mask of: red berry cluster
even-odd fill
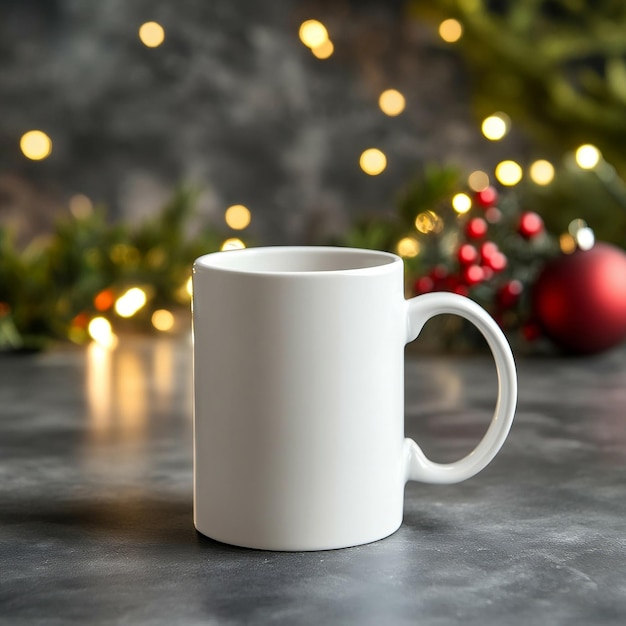
[[[458,270],[450,274],[444,266],[437,266],[416,281],[414,287],[416,293],[421,294],[433,291],[450,291],[466,296],[472,287],[491,280],[494,276],[506,269],[508,262],[506,255],[499,249],[496,243],[487,239],[489,224],[498,222],[502,216],[496,205],[498,201],[498,193],[494,187],[488,187],[474,195],[474,202],[484,210],[484,217],[472,217],[466,223],[464,232],[465,238],[456,251]],[[499,287],[495,294],[496,304],[501,311],[512,308],[518,301],[523,289],[522,283],[518,280],[509,280]],[[532,212],[525,212],[521,216],[517,231],[524,239],[530,239],[543,232],[543,223],[540,216]]]

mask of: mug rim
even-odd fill
[[[233,250],[221,251],[206,254],[199,257],[194,261],[193,272],[209,270],[238,274],[266,276],[317,276],[340,275],[366,275],[381,274],[393,271],[398,264],[403,265],[401,257],[389,252],[371,249],[339,246],[261,246]],[[340,267],[319,269],[267,269],[249,266],[250,257],[259,259],[273,255],[281,256],[294,255],[325,255],[332,253],[345,260],[352,259],[351,263],[342,263]],[[360,256],[360,263],[356,262]]]

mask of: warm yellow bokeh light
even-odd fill
[[[243,230],[250,224],[251,218],[251,214],[248,208],[243,205],[233,205],[228,208],[225,213],[225,221],[229,227],[235,230]]]
[[[151,319],[152,323],[155,329],[160,330],[158,331],[166,332],[172,329],[174,325],[174,318],[173,314],[169,311],[165,309],[160,309],[153,312]]]
[[[431,215],[427,212],[421,212],[416,216],[415,221],[415,226],[418,231],[424,234],[427,234],[433,231],[434,227],[434,221]]]
[[[69,207],[70,211],[75,218],[80,219],[88,217],[93,212],[93,204],[89,197],[83,194],[76,194],[69,199]]]
[[[320,22],[316,20],[307,20],[301,24],[299,31],[299,36],[302,43],[312,49],[321,46],[328,38],[328,33],[326,27]]]
[[[580,145],[575,154],[576,163],[580,168],[589,170],[595,168],[599,161],[600,161],[601,155],[600,151],[594,146],[590,144]]]
[[[468,185],[473,191],[478,192],[482,191],[488,187],[490,182],[489,177],[487,173],[483,171],[478,170],[471,173],[468,178]]]
[[[406,100],[402,93],[394,89],[387,89],[380,94],[379,101],[379,107],[387,116],[396,116],[404,111],[406,104]]]
[[[381,150],[374,148],[370,148],[363,152],[360,157],[360,168],[366,173],[373,176],[381,173],[386,168],[387,162],[386,156]]]
[[[139,37],[143,44],[148,47],[153,48],[157,47],[162,44],[165,38],[165,32],[163,28],[159,23],[152,21],[141,24],[139,31]]]
[[[452,206],[455,211],[459,214],[464,214],[468,212],[471,208],[472,204],[472,200],[467,194],[463,193],[457,193],[452,199]]]
[[[334,45],[330,39],[326,39],[323,43],[315,47],[311,48],[311,50],[314,56],[319,59],[327,59],[333,54],[334,50]]]
[[[416,257],[420,251],[420,247],[419,243],[415,238],[411,237],[403,237],[398,243],[396,248],[398,253],[401,257],[410,258]]]
[[[537,160],[531,164],[529,171],[529,175],[532,181],[538,185],[544,186],[550,184],[554,178],[555,172],[554,167],[548,160]]]
[[[125,318],[131,317],[135,314],[146,304],[147,298],[146,293],[141,288],[135,287],[130,289],[117,299],[115,305],[115,310],[118,315]]]
[[[193,295],[193,281],[191,276],[190,276],[187,281],[185,287],[187,293],[191,296]]]
[[[507,115],[502,113],[494,113],[494,114],[484,119],[481,126],[482,133],[488,140],[495,141],[502,139],[508,132],[510,125],[510,121]]]
[[[577,248],[576,242],[573,236],[568,233],[564,233],[560,235],[559,244],[561,251],[565,254],[572,254]]]
[[[440,23],[438,31],[440,36],[446,43],[453,43],[459,40],[463,33],[463,28],[460,22],[455,19],[447,19]]]
[[[236,238],[229,238],[222,243],[221,250],[224,251],[241,249],[245,248],[245,244],[240,239]]]
[[[52,151],[52,142],[49,136],[41,130],[31,130],[22,135],[20,142],[20,147],[22,152],[28,159],[35,160],[42,160],[48,157]]]
[[[502,185],[509,186],[513,186],[519,183],[522,178],[522,169],[520,165],[514,161],[506,160],[498,164],[495,169],[495,175],[497,179]]]
[[[113,334],[110,322],[105,317],[95,317],[89,323],[88,328],[88,332],[92,339],[102,346],[111,348],[116,345],[117,339],[115,335]]]

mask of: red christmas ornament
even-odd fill
[[[495,272],[500,272],[504,270],[508,264],[508,260],[506,256],[498,251],[485,259],[485,264]]]
[[[437,265],[430,271],[429,275],[433,280],[436,283],[443,280],[448,277],[448,272],[445,266],[441,265]]]
[[[494,271],[489,267],[487,265],[483,265],[482,267],[483,273],[483,280],[486,281],[490,281],[494,274]]]
[[[493,187],[490,186],[476,193],[475,196],[476,203],[484,208],[489,208],[493,206],[497,203],[498,199],[498,194],[497,190]]]
[[[484,280],[484,273],[482,268],[478,265],[469,265],[463,269],[463,276],[464,282],[468,285],[472,286],[478,284]]]
[[[415,293],[420,294],[428,293],[434,290],[434,283],[433,279],[429,276],[424,276],[415,281],[414,289]]]
[[[474,246],[470,244],[463,244],[459,249],[457,255],[459,262],[463,265],[468,265],[474,263],[478,258],[478,252]]]
[[[486,241],[481,244],[480,249],[480,253],[482,261],[485,262],[489,259],[495,254],[499,252],[498,245],[490,241]]]
[[[537,213],[531,212],[524,212],[521,217],[518,228],[519,234],[526,239],[530,239],[536,236],[542,232],[544,228],[543,220]]]
[[[560,347],[570,352],[591,353],[602,351],[618,344],[626,337],[626,254],[617,247],[604,243],[597,243],[590,251],[577,250],[573,254],[560,256],[546,265],[535,283],[533,291],[533,308],[536,318],[544,333]]]
[[[486,222],[483,218],[475,217],[470,220],[467,224],[466,229],[466,234],[468,238],[475,239],[479,239],[485,236],[487,232],[488,227]]]
[[[497,300],[499,305],[504,308],[511,308],[516,304],[520,297],[523,290],[523,284],[518,280],[514,279],[504,284],[497,292]]]

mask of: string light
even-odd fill
[[[550,184],[554,178],[555,172],[553,165],[548,160],[537,160],[530,165],[529,174],[532,181],[538,185],[544,186]]]
[[[588,144],[583,144],[575,151],[575,159],[577,164],[581,169],[590,170],[596,167],[599,162],[601,157],[601,153],[594,145]]]
[[[506,160],[498,164],[495,169],[495,175],[497,179],[502,185],[509,186],[513,186],[519,183],[522,177],[522,169],[520,165],[514,161]]]
[[[93,204],[89,197],[83,194],[76,194],[69,199],[69,210],[76,219],[82,219],[88,217],[93,211]]]
[[[459,214],[464,214],[468,212],[471,208],[472,204],[472,200],[467,194],[463,193],[457,193],[452,199],[452,206],[455,211]]]
[[[246,247],[244,243],[240,239],[236,238],[229,238],[222,243],[221,250],[224,251],[242,249]]]
[[[42,160],[48,157],[52,151],[52,142],[49,136],[41,130],[32,130],[23,134],[20,140],[20,148],[25,157],[31,160]]]
[[[169,311],[165,309],[158,309],[152,314],[151,321],[154,328],[162,332],[166,332],[172,329],[174,325],[174,318],[173,314]]]
[[[420,250],[420,246],[418,241],[413,237],[403,237],[397,244],[397,253],[402,257],[407,258],[411,258],[415,257],[419,254]]]
[[[127,318],[132,317],[146,304],[147,298],[146,294],[141,288],[135,287],[130,289],[117,299],[115,306],[116,313],[122,317]]]
[[[415,226],[417,230],[423,234],[428,234],[434,229],[434,225],[433,220],[430,214],[426,212],[421,212],[416,216],[415,221]]]
[[[387,161],[385,154],[381,150],[374,148],[370,148],[363,152],[360,157],[360,168],[366,173],[372,176],[378,175],[386,169]]]
[[[152,21],[141,24],[138,32],[141,42],[146,46],[152,48],[160,46],[163,42],[165,38],[165,32],[163,28],[159,23]]]
[[[575,242],[575,245],[582,250],[589,250],[595,245],[595,236],[593,231],[583,219],[573,219],[568,226],[568,234],[572,237]]]
[[[109,289],[105,289],[100,292],[95,296],[94,301],[94,307],[99,311],[105,311],[111,308],[115,302],[115,298],[113,292]]]
[[[482,191],[488,187],[490,182],[489,177],[487,173],[483,171],[478,170],[471,173],[468,178],[468,185],[473,191],[478,192]]]
[[[393,117],[398,115],[404,111],[406,104],[405,96],[397,90],[393,89],[387,89],[380,94],[379,99],[379,106],[383,113]]]
[[[228,208],[225,213],[225,221],[229,227],[235,230],[243,230],[250,224],[251,218],[251,214],[248,208],[243,205],[233,205]]]
[[[502,139],[508,132],[510,127],[510,119],[505,113],[498,112],[484,119],[481,126],[482,133],[488,140],[495,141]]]
[[[320,22],[316,20],[307,20],[301,24],[299,31],[299,37],[303,44],[312,49],[319,47],[326,41],[328,40],[328,33],[326,27]]]
[[[438,32],[441,38],[448,43],[453,43],[459,40],[463,33],[463,27],[459,21],[451,18],[443,21],[439,26]]]
[[[562,233],[559,238],[559,246],[561,250],[564,254],[572,254],[576,249],[576,242],[574,238],[571,234],[567,233]]]
[[[327,59],[333,54],[334,50],[334,45],[330,39],[326,39],[323,43],[319,45],[312,48],[311,47],[311,51],[316,58],[321,59]]]
[[[88,328],[88,332],[92,339],[97,342],[100,346],[111,348],[115,347],[117,340],[116,336],[113,334],[110,322],[105,317],[94,317],[89,323]]]

